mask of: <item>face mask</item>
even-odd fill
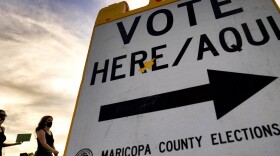
[[[0,121],[5,121],[5,117],[0,117]]]
[[[2,115],[1,113],[0,117],[0,121],[4,121],[6,117],[6,115]]]
[[[51,127],[52,126],[52,122],[48,122],[45,124],[47,127]]]

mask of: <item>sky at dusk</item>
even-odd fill
[[[3,152],[7,156],[19,156],[19,153],[36,151],[37,145],[35,134],[35,129],[42,116],[49,115],[54,116],[53,126],[51,129],[54,135],[55,145],[61,155],[63,154],[77,96],[81,80],[93,28],[98,11],[102,8],[114,3],[120,2],[123,0],[0,0],[0,62],[1,66],[0,71],[0,109],[5,110],[8,116],[3,125],[6,129],[5,134],[7,138],[6,143],[11,143],[15,142],[17,133],[33,133],[30,143],[25,141],[22,145],[5,148]],[[130,10],[148,4],[149,0],[127,0]],[[280,4],[280,0],[276,1]]]

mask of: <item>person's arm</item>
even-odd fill
[[[54,143],[53,144],[53,148],[56,149]],[[55,154],[55,156],[59,155],[57,154]],[[51,134],[53,135],[52,131]]]
[[[53,144],[53,148],[56,150],[55,146]],[[57,154],[53,154],[56,156],[58,156],[58,152]]]
[[[37,133],[37,137],[41,144],[44,148],[50,151],[56,155],[58,154],[58,151],[50,146],[46,143],[45,133],[47,133],[43,130],[39,130]]]
[[[6,147],[18,145],[22,144],[22,142],[17,142],[15,143],[3,143],[3,147]]]
[[[16,145],[22,144],[22,142],[17,142],[15,143],[3,143],[3,147],[15,146]],[[5,131],[5,127],[1,127],[1,128],[3,131],[4,133]]]

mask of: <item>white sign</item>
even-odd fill
[[[224,155],[245,156],[278,156],[280,152],[280,89],[280,23],[279,13],[271,0],[183,0],[139,13],[95,27],[76,110],[66,150],[67,156],[157,156],[165,156],[174,155],[178,156],[195,155],[220,156]]]

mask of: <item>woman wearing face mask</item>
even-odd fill
[[[6,139],[6,137],[4,133],[5,131],[5,129],[2,125],[7,116],[5,111],[4,110],[0,110],[0,156],[2,156],[2,147],[5,147],[17,145],[21,144],[21,142],[15,143],[4,143],[4,142]]]
[[[37,139],[38,147],[36,153],[35,151],[35,156],[52,156],[52,152],[55,156],[57,156],[59,152],[55,149],[53,135],[49,128],[51,128],[53,119],[52,116],[46,116],[42,117],[39,123],[37,128],[35,130],[37,135]]]

